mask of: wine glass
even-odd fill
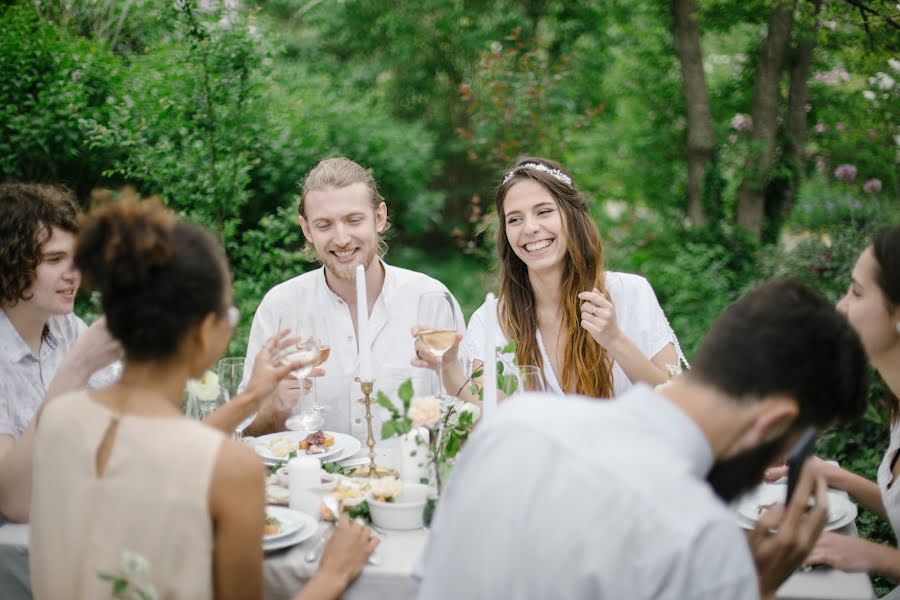
[[[420,296],[417,315],[418,337],[429,351],[438,358],[438,397],[444,398],[444,389],[442,377],[442,370],[443,356],[455,343],[459,325],[453,299],[449,292],[427,292]]]
[[[327,362],[330,355],[331,346],[327,330],[319,323],[315,328],[315,334],[316,340],[319,346],[319,357],[314,367],[318,368]],[[313,400],[313,409],[321,414],[326,412],[327,408],[320,403],[318,397],[317,392],[316,377],[309,378],[312,383],[311,392]]]
[[[217,372],[219,379],[219,384],[226,390],[229,400],[237,395],[243,379],[244,364],[245,360],[244,357],[227,357],[219,360],[217,364]]]
[[[319,413],[306,407],[304,402],[305,390],[304,378],[309,374],[319,361],[320,349],[317,341],[313,336],[302,337],[293,347],[289,348],[284,358],[288,362],[298,363],[299,365],[292,373],[299,383],[298,413],[286,420],[285,426],[289,429],[294,430],[314,431],[320,428],[324,423],[324,417]]]
[[[531,365],[523,365],[518,367],[519,391],[546,391],[546,387],[542,371],[539,366]]]

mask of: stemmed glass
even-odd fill
[[[292,372],[299,384],[298,413],[288,419],[285,424],[287,428],[293,430],[314,431],[320,428],[324,423],[324,418],[321,413],[313,409],[309,409],[304,405],[305,388],[304,379],[313,369],[320,360],[320,347],[315,337],[300,335],[300,340],[292,347],[288,351],[284,357],[285,361],[298,363],[299,367]]]
[[[438,396],[444,399],[444,389],[442,377],[442,370],[443,356],[455,343],[459,325],[453,299],[449,292],[427,292],[420,296],[417,315],[418,337],[429,351],[438,358]]]
[[[245,360],[244,357],[227,357],[219,360],[217,364],[217,374],[219,378],[219,384],[226,390],[229,400],[235,397],[238,393],[243,377],[244,364]]]

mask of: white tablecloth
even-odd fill
[[[382,560],[380,566],[367,565],[359,579],[349,589],[343,597],[349,599],[374,599],[389,598],[398,600],[415,598],[418,586],[411,574],[428,537],[425,529],[407,532],[388,532],[383,538],[378,551]],[[853,574],[830,570],[817,570],[809,572],[796,572],[779,590],[777,596],[780,600],[870,600],[875,597],[868,576],[861,573]],[[316,565],[305,562],[304,557],[314,542],[315,537],[303,544],[267,555],[264,564],[265,599],[270,600],[285,600],[293,597],[315,570]],[[7,600],[26,598],[17,582],[27,581],[27,551],[28,525],[7,524],[0,527],[0,598]],[[856,526],[852,524],[838,532],[856,535]]]

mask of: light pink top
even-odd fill
[[[213,597],[212,557],[213,553],[213,530],[208,508],[208,494],[212,473],[224,435],[200,423],[183,418],[158,418],[122,415],[103,476],[96,476],[95,453],[115,414],[82,391],[61,396],[46,407],[37,428],[34,455],[34,474],[31,513],[30,565],[34,598],[92,599],[112,596],[112,584],[99,578],[100,573],[123,574],[123,559],[135,554],[150,563],[147,577],[132,577],[133,582],[153,585],[159,599],[205,599]]]

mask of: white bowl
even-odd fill
[[[417,483],[404,483],[403,490],[394,502],[384,502],[376,500],[369,495],[368,504],[373,524],[384,529],[403,530],[418,529],[424,527],[423,513],[427,500],[428,486]]]

